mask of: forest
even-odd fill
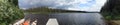
[[[37,12],[37,7],[35,11],[35,8],[34,11],[31,11],[31,9],[29,10],[21,10],[18,5],[18,0],[0,0],[0,25],[9,25],[13,23],[15,22],[13,21],[17,21],[16,20],[24,18],[24,14],[22,13],[27,12]],[[100,13],[102,14],[105,19],[109,21],[112,20],[120,20],[120,2],[119,4],[120,0],[111,0],[107,1],[107,2],[103,7]],[[59,13],[63,13],[61,12],[65,13],[68,12],[66,13],[73,12],[71,13],[75,12],[80,13],[80,12],[85,13],[87,12],[79,11],[72,11],[62,10],[58,10],[60,9],[56,10],[49,9],[46,7],[41,7],[41,12],[38,13],[42,13],[44,12],[49,13],[53,13],[55,12]],[[91,13],[91,12],[90,11],[90,13]]]

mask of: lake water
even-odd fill
[[[105,20],[104,22],[103,16],[98,13],[56,13],[52,14],[28,14],[24,15],[27,16],[24,18],[29,19],[33,20],[31,21],[37,20],[37,25],[46,25],[47,22],[49,18],[56,18],[56,20],[57,20],[59,25],[105,25]]]

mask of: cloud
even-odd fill
[[[47,6],[51,8],[54,8],[57,9],[55,8],[59,9],[57,8],[62,9],[71,10],[84,11],[94,11],[99,12],[100,11],[102,6],[103,6],[106,1],[107,0],[19,0],[19,4],[20,8],[27,8],[36,7]]]

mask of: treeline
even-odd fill
[[[87,13],[83,11],[74,11],[70,10],[58,9],[54,9],[46,7],[38,7],[36,8],[31,8],[24,10],[24,12],[31,13],[38,13],[36,14],[41,13]]]
[[[120,20],[120,0],[108,0],[108,1],[102,9],[101,12],[104,17],[108,20]]]

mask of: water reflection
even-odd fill
[[[47,22],[49,18],[56,18],[59,24],[60,25],[105,25],[105,23],[103,19],[100,19],[103,17],[98,13],[55,13],[57,14],[53,13],[55,14],[28,14],[24,15],[27,17],[25,18],[30,18],[31,20],[35,20],[36,18],[37,22],[37,25],[45,25]]]

